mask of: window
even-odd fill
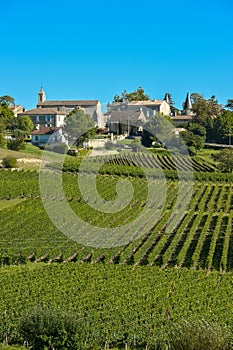
[[[40,117],[38,116],[36,116],[36,122],[39,122],[40,121]]]
[[[51,115],[46,115],[45,119],[47,122],[51,122],[51,118],[52,120]]]

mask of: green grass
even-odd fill
[[[0,200],[0,211],[5,209],[11,207],[20,203],[24,200],[26,199],[23,198],[17,198],[9,200],[3,199],[5,200]]]
[[[29,150],[28,147],[29,145],[27,145],[25,150],[15,151],[10,150],[6,149],[0,148],[0,160],[1,160],[5,157],[10,156],[8,157],[19,158],[28,158],[26,159],[35,158],[40,158],[42,153],[39,155],[37,150],[35,150],[35,153],[33,153],[31,148],[29,147]],[[35,146],[30,146],[33,147]]]
[[[29,155],[32,155],[34,157],[41,157],[43,153],[43,149],[42,151],[39,147],[31,145],[32,144],[26,144],[24,150],[21,150],[21,153]]]

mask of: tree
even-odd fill
[[[232,112],[233,110],[233,99],[228,99],[227,102],[228,103],[224,106],[227,108],[231,110]]]
[[[187,127],[187,130],[195,134],[196,135],[203,137],[205,141],[206,134],[206,130],[205,127],[204,127],[197,123],[189,123]]]
[[[5,96],[0,96],[0,104],[3,105],[14,105],[14,98],[12,98],[12,97],[8,95],[3,95]]]
[[[7,141],[7,148],[11,150],[18,151],[25,148],[24,135],[25,134],[21,135],[17,134],[19,135],[17,135],[13,138]]]
[[[92,118],[89,114],[85,114],[83,110],[79,109],[75,109],[75,110],[68,114],[68,115],[65,120],[65,124],[63,129],[64,133],[68,135],[68,141],[73,144],[75,143],[78,146],[82,146],[84,142],[88,142],[89,139],[95,135],[97,129],[94,124],[94,120]]]
[[[155,115],[143,125],[142,144],[146,147],[151,147],[153,141],[164,146],[166,146],[166,144],[171,144],[173,138],[172,127],[171,121],[169,117],[158,114]]]
[[[123,102],[127,100],[130,101],[145,101],[150,99],[150,96],[146,94],[145,93],[143,88],[142,87],[138,87],[138,89],[134,91],[129,93],[125,90],[122,92],[121,96],[117,95],[114,96],[114,102]]]
[[[10,129],[13,126],[16,119],[13,113],[10,109],[8,105],[6,104],[0,104],[0,130]]]
[[[233,131],[233,112],[229,110],[223,110],[220,115],[218,115],[214,121],[213,126],[213,137],[215,141],[215,142],[227,144],[232,144],[231,140],[231,136]]]
[[[179,108],[178,110],[175,106],[175,102],[174,102],[171,94],[169,93],[167,93],[170,107],[171,113],[173,115],[177,115],[179,112]]]
[[[227,172],[232,172],[233,168],[233,149],[231,148],[227,149],[224,149],[220,151],[218,157],[217,155],[217,159],[219,163],[219,167],[222,171]]]
[[[204,139],[203,137],[192,132],[188,130],[180,132],[180,136],[188,148],[193,147],[197,150],[198,150],[204,147]]]
[[[222,108],[222,107],[219,103],[218,105],[218,100],[216,100],[214,95],[209,99],[207,100],[203,98],[203,96],[197,93],[192,93],[191,95],[192,105],[192,109],[195,114],[194,119],[195,121],[204,126],[208,125],[209,121],[214,119],[221,112]]]
[[[17,129],[21,130],[26,133],[25,134],[25,135],[29,135],[32,130],[34,129],[34,125],[31,119],[29,118],[31,117],[25,116],[19,116],[17,119]]]

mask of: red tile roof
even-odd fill
[[[59,127],[42,127],[44,126],[40,127],[40,129],[32,131],[31,134],[32,135],[42,135],[51,134],[60,129]]]
[[[36,109],[29,110],[23,113],[19,113],[22,115],[33,115],[31,116],[36,115],[66,115],[66,113],[59,111],[53,108],[34,108]]]

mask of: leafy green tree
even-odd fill
[[[85,142],[89,142],[87,141],[96,134],[97,127],[96,129],[94,122],[94,121],[90,115],[89,114],[85,114],[83,110],[79,109],[76,109],[70,113],[69,114],[66,118],[65,121],[65,125],[63,129],[64,133],[68,135],[68,141],[73,144],[77,144],[77,146],[82,146],[84,141]]]
[[[219,163],[219,167],[222,171],[227,172],[232,172],[233,170],[233,149],[231,148],[227,149],[224,149],[220,151],[218,157],[217,155],[217,160]]]
[[[13,113],[10,109],[8,105],[6,104],[0,104],[0,130],[11,129],[14,124],[16,120],[16,119]]]
[[[214,119],[221,113],[222,109],[222,105],[220,105],[214,95],[209,99],[203,99],[205,98],[201,95],[197,93],[192,93],[191,95],[192,105],[192,109],[194,113],[195,114],[193,118],[196,123],[198,123],[206,128],[206,133],[207,141],[211,141],[213,138],[213,127]]]
[[[233,112],[229,110],[223,110],[221,114],[216,117],[213,124],[213,138],[215,142],[227,144],[232,144],[231,135],[232,137],[233,129]]]
[[[187,130],[195,134],[196,135],[203,137],[205,141],[206,134],[206,130],[205,127],[202,126],[197,123],[189,123],[187,127]]]
[[[204,139],[202,136],[198,135],[197,135],[191,131],[188,130],[180,132],[180,136],[188,148],[189,147],[193,147],[197,150],[198,150],[204,147]]]
[[[151,118],[147,121],[143,127],[142,140],[142,144],[146,147],[151,147],[153,141],[164,146],[171,143],[173,138],[172,127],[171,121],[169,117],[158,114],[157,114]]]
[[[14,98],[12,98],[12,97],[8,95],[3,95],[5,96],[0,96],[0,104],[3,105],[14,105]]]
[[[222,109],[222,107],[218,102],[218,100],[216,100],[214,95],[209,99],[204,99],[203,96],[197,93],[193,93],[191,94],[192,106],[193,112],[195,113],[194,120],[200,124],[204,126],[206,126],[209,122],[209,120],[213,120],[220,113]]]
[[[32,130],[34,129],[34,125],[31,119],[29,118],[31,117],[25,116],[19,116],[17,119],[17,129],[21,130],[26,133],[25,134],[25,135],[29,135]]]
[[[132,101],[145,101],[150,99],[150,96],[146,94],[145,93],[144,89],[142,87],[138,87],[138,89],[134,91],[129,93],[125,90],[122,92],[121,96],[117,95],[114,96],[114,102],[124,102],[125,100]]]
[[[206,128],[197,123],[190,123],[186,126],[186,130],[181,132],[180,135],[182,139],[186,145],[189,149],[191,155],[195,155],[195,151],[193,150],[198,150],[204,147],[204,143],[206,138]]]

